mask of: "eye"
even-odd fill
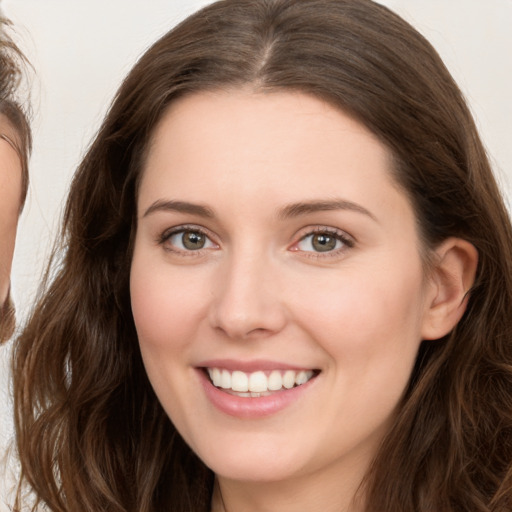
[[[180,251],[184,252],[197,251],[204,249],[215,248],[218,246],[201,230],[196,228],[181,228],[163,234],[160,242],[165,245],[171,250],[179,252]]]
[[[311,253],[336,253],[345,248],[353,247],[354,243],[353,240],[343,233],[338,230],[321,228],[309,233],[302,237],[291,249],[297,251],[301,251]]]

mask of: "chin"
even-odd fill
[[[232,480],[252,482],[274,482],[286,480],[302,473],[306,465],[302,457],[297,457],[301,450],[276,447],[276,442],[267,442],[263,444],[250,443],[239,441],[226,448],[218,444],[216,450],[195,451],[203,461],[216,475]]]

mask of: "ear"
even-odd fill
[[[474,282],[475,278],[478,260],[478,252],[472,244],[462,239],[456,238],[448,238],[435,251],[432,268],[429,277],[426,310],[423,321],[422,332],[423,339],[438,339],[449,333],[457,324],[466,310],[469,292]]]

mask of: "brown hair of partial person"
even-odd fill
[[[479,267],[465,315],[453,332],[439,340],[423,342],[411,380],[394,417],[392,425],[360,489],[367,512],[509,512],[512,508],[512,234],[508,216],[470,113],[459,90],[434,49],[419,33],[388,9],[368,0],[225,0],[206,7],[169,32],[144,54],[121,86],[99,132],[74,177],[67,204],[62,233],[62,256],[56,256],[39,302],[18,342],[14,363],[16,430],[23,477],[40,501],[53,512],[104,512],[209,511],[213,476],[179,436],[153,393],[142,363],[130,307],[129,276],[133,239],[136,228],[136,193],[146,151],[156,124],[174,99],[198,91],[252,87],[259,92],[300,91],[322,99],[354,117],[376,134],[395,156],[394,178],[408,195],[415,210],[425,252],[452,236],[470,241],[479,251]]]
[[[9,292],[7,297],[3,303],[0,307],[0,344],[5,343],[9,339],[10,339],[14,332],[16,324],[16,319],[14,306]]]
[[[17,153],[20,159],[22,171],[22,190],[20,200],[20,213],[24,204],[28,187],[28,159],[31,148],[31,133],[27,114],[26,103],[23,107],[19,101],[18,95],[20,86],[24,75],[23,72],[27,62],[24,56],[8,34],[9,22],[0,17],[0,138],[4,139]],[[15,326],[15,320],[14,307],[9,294],[6,300],[0,306],[0,344],[12,336]]]

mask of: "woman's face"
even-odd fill
[[[138,198],[138,225],[131,271],[132,308],[146,370],[160,402],[187,443],[220,478],[248,481],[279,481],[328,472],[361,475],[377,447],[408,382],[422,336],[431,290],[424,274],[414,214],[408,199],[390,177],[391,154],[367,128],[314,97],[297,93],[260,93],[237,91],[193,94],[174,103],[156,130],[144,170]]]
[[[10,143],[0,137],[0,255],[0,306],[5,302],[9,289],[10,273],[15,241],[17,223],[20,210],[20,206],[22,183],[22,175],[21,162],[17,153]],[[0,114],[0,133],[6,135],[10,140],[14,140],[15,135],[4,118]]]

